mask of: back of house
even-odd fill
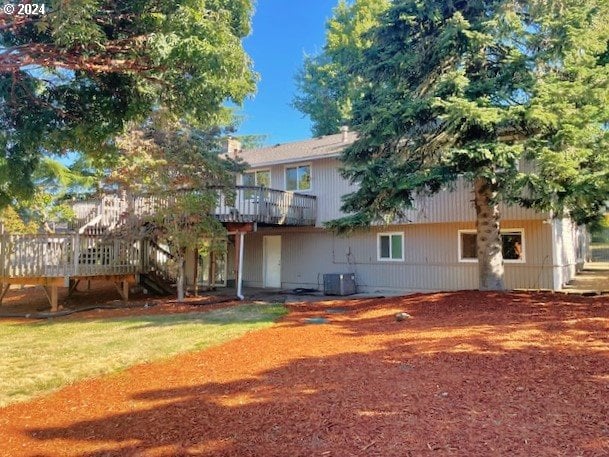
[[[345,131],[339,134],[257,149],[240,151],[237,144],[232,143],[232,154],[239,155],[250,167],[238,177],[239,199],[235,206],[255,208],[258,214],[273,214],[277,207],[277,199],[268,201],[272,192],[290,204],[292,216],[307,211],[308,217],[280,221],[276,218],[256,223],[255,229],[244,236],[242,278],[246,286],[284,289],[301,288],[323,289],[323,278],[326,274],[341,273],[355,278],[358,292],[397,292],[478,289],[478,272],[476,254],[475,211],[472,204],[472,192],[467,182],[459,180],[452,189],[446,189],[435,195],[418,198],[416,205],[400,222],[384,226],[375,226],[347,237],[339,236],[324,228],[324,223],[341,216],[341,197],[356,188],[340,175],[342,150],[356,140],[357,133]],[[505,265],[505,284],[508,289],[561,289],[575,274],[584,257],[585,231],[567,219],[553,219],[550,214],[514,206],[501,205],[503,254]],[[230,284],[235,280],[238,255],[229,234],[226,253],[215,260],[216,285]],[[209,259],[201,259],[199,267],[199,281],[209,281]]]

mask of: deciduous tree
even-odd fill
[[[378,23],[379,15],[387,9],[390,4],[390,0],[356,0],[349,4],[344,0],[340,0],[333,13],[333,17],[326,23],[326,43],[320,55],[306,57],[303,67],[296,76],[296,80],[299,92],[294,98],[293,105],[304,114],[309,116],[313,123],[312,129],[315,136],[337,133],[341,125],[350,123],[352,115],[352,102],[362,94],[361,82],[350,70],[353,63],[361,59],[364,51],[372,44],[366,33]]]
[[[118,164],[111,173],[108,181],[137,194],[162,202],[147,220],[154,224],[156,236],[169,246],[177,265],[178,302],[184,299],[185,260],[188,251],[197,251],[204,246],[220,246],[212,241],[226,237],[226,230],[213,216],[221,192],[229,198],[234,190],[234,172],[240,169],[238,163],[221,157],[223,132],[219,127],[203,131],[194,129],[181,122],[168,121],[166,117],[156,115],[143,126],[135,126],[126,134],[118,138],[117,143],[123,154]]]
[[[143,122],[155,108],[163,107],[190,124],[200,127],[218,124],[227,119],[229,112],[223,103],[228,100],[239,103],[254,90],[255,79],[250,60],[242,48],[241,39],[250,32],[251,0],[71,0],[50,0],[43,15],[4,15],[0,16],[0,146],[4,152],[0,157],[0,205],[5,205],[32,192],[32,174],[45,151],[56,155],[72,151],[105,157],[115,151],[114,135],[122,132],[127,122]]]

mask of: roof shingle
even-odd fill
[[[253,168],[263,166],[295,162],[332,157],[338,157],[343,149],[355,142],[357,138],[357,132],[347,132],[347,138],[344,142],[342,133],[331,135],[290,143],[280,144],[273,146],[255,149],[240,151],[239,156]]]

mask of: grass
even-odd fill
[[[121,370],[136,364],[167,358],[179,353],[203,349],[238,337],[250,331],[267,327],[288,311],[282,305],[244,305],[200,313],[142,316],[84,321],[48,321],[24,324],[0,323],[0,407],[53,391],[79,380]]]

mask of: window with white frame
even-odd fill
[[[254,186],[266,188],[270,187],[270,170],[260,170],[256,171],[243,173],[242,178],[242,185],[247,186]],[[257,196],[257,191],[253,190],[245,190],[244,195],[245,199],[253,199]]]
[[[506,229],[501,231],[502,251],[504,261],[509,262],[525,262],[524,239],[524,229]],[[464,262],[477,262],[477,238],[476,231],[472,230],[459,230],[459,261]]]
[[[377,238],[378,252],[378,261],[400,261],[404,260],[404,237],[402,232],[395,232],[393,233],[379,233]]]
[[[266,188],[270,187],[270,170],[260,170],[256,171],[243,173],[242,185],[247,186],[257,186]]]
[[[291,167],[286,167],[285,174],[286,190],[291,191],[311,190],[311,165],[301,165],[301,166]]]

